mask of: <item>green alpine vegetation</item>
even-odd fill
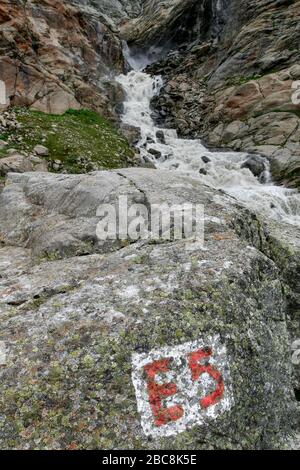
[[[132,160],[134,153],[127,140],[113,124],[96,112],[89,110],[69,110],[63,115],[53,115],[22,108],[14,108],[17,120],[20,124],[20,129],[7,132],[0,137],[9,142],[9,147],[28,154],[32,153],[35,146],[41,144],[49,148],[48,160],[60,161],[64,170],[73,173],[80,173],[85,170],[118,168],[132,166]],[[4,150],[1,156],[5,156]]]

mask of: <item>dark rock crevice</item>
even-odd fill
[[[231,4],[231,0],[201,0],[173,1],[163,2],[150,0],[145,2],[145,7],[141,16],[121,28],[121,33],[127,41],[131,49],[133,54],[147,53],[147,51],[160,51],[161,56],[171,50],[179,48],[188,48],[192,45],[198,44],[210,40],[219,42],[222,38],[229,17],[228,12]]]

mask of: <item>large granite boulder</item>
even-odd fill
[[[297,416],[293,385],[289,330],[283,269],[293,269],[283,255],[281,267],[276,260],[276,250],[282,241],[271,227],[267,230],[258,218],[224,194],[202,185],[198,180],[175,173],[142,169],[128,169],[87,175],[10,174],[0,198],[0,255],[1,377],[0,402],[0,447],[23,449],[248,449],[281,448],[289,445]],[[104,248],[95,243],[83,248],[87,235],[96,240],[97,207],[104,203],[116,204],[120,195],[127,195],[129,203],[156,204],[203,204],[205,209],[205,244],[190,237],[174,240],[123,240],[122,246],[111,243]]]

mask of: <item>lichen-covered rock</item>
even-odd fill
[[[285,295],[286,299],[286,311],[291,345],[300,338],[300,293],[299,289],[300,283],[300,231],[284,223],[279,224],[269,219],[267,227],[251,217],[244,217],[235,219],[235,227],[237,232],[240,236],[248,241],[268,257],[274,261],[279,269]],[[294,387],[298,395],[300,388],[300,368],[299,364],[295,364],[294,371]]]
[[[286,302],[280,270],[267,251],[268,239],[259,220],[223,193],[204,186],[197,180],[170,172],[141,169],[129,169],[76,176],[35,174],[10,175],[0,199],[1,221],[1,240],[6,244],[0,251],[0,292],[1,340],[6,346],[6,362],[0,369],[0,448],[37,449],[255,449],[284,447],[296,420],[296,403],[293,393],[289,335],[286,314]],[[111,246],[98,255],[94,247],[87,256],[71,256],[69,251],[60,253],[63,259],[37,259],[31,252],[37,253],[39,245],[50,244],[51,235],[45,237],[46,222],[50,215],[59,222],[62,240],[69,237],[71,224],[88,226],[91,234],[98,205],[105,202],[115,204],[119,194],[127,194],[130,202],[138,200],[146,205],[186,203],[205,204],[205,243],[201,246],[190,238],[174,241],[130,240],[117,250]],[[223,357],[209,370],[215,378],[208,388],[195,388],[189,396],[203,420],[169,435],[164,430],[165,423],[157,424],[154,414],[148,416],[153,435],[146,435],[142,427],[140,396],[136,391],[136,358],[153,358],[156,351],[182,351],[192,342],[214,348]],[[217,381],[220,403],[205,402],[208,409],[201,407],[201,398],[215,389]],[[168,407],[182,400],[184,380]],[[162,384],[171,378],[161,375]],[[201,351],[209,356],[211,351],[206,348]],[[220,366],[223,379],[215,371]],[[266,254],[261,253],[264,243]]]

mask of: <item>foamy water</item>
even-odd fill
[[[132,71],[125,75],[120,75],[117,79],[126,92],[126,99],[124,106],[123,122],[141,129],[141,139],[138,144],[142,161],[150,163],[158,169],[171,170],[195,177],[211,187],[223,190],[250,208],[268,217],[295,225],[300,226],[300,194],[295,190],[290,190],[272,183],[267,158],[265,162],[265,170],[262,178],[255,177],[249,169],[241,167],[248,157],[247,153],[231,152],[212,152],[203,146],[200,140],[193,140],[179,139],[175,130],[158,128],[152,119],[150,106],[151,100],[159,91],[163,83],[161,77],[153,77],[141,71]],[[162,131],[164,135],[164,144],[157,136],[157,131]]]

